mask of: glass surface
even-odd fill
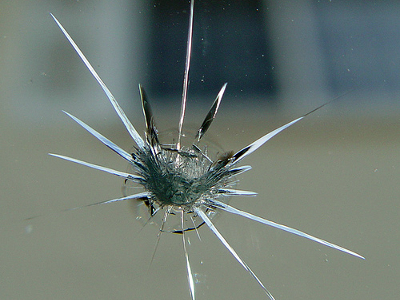
[[[252,85],[230,88],[229,82],[217,116],[207,133],[212,142],[226,150],[237,151],[265,134],[345,92],[350,92],[281,133],[243,161],[243,165],[251,165],[254,169],[239,176],[238,188],[258,192],[258,197],[233,197],[229,203],[238,208],[309,233],[355,251],[366,257],[364,261],[318,244],[240,217],[224,213],[213,219],[216,226],[277,299],[394,299],[400,294],[399,221],[400,120],[399,91],[400,51],[392,45],[399,45],[399,7],[396,1],[363,3],[359,1],[259,1],[249,8],[265,23],[268,46],[263,48],[272,68],[262,74],[273,74],[274,81],[266,80],[265,94]],[[59,153],[123,171],[129,170],[126,163],[61,112],[65,110],[75,115],[129,152],[133,143],[104,94],[50,17],[50,11],[61,21],[111,90],[140,134],[145,131],[137,85],[149,86],[148,93],[159,130],[176,129],[179,117],[180,91],[165,98],[152,89],[149,66],[160,54],[153,51],[148,23],[160,13],[158,1],[100,1],[52,2],[0,1],[0,8],[0,150],[0,225],[1,299],[190,299],[181,236],[167,233],[162,235],[153,259],[159,227],[138,221],[130,203],[116,203],[63,212],[62,210],[122,196],[123,179],[48,156],[48,152]],[[196,283],[196,299],[268,299],[262,290],[207,228],[202,225],[199,240],[195,232],[190,232],[188,250]],[[197,130],[218,92],[218,86],[203,95],[198,91],[189,96],[185,128]],[[212,12],[212,18],[233,19],[241,14],[238,22],[229,23],[229,38],[236,33],[239,42],[244,36],[242,23],[250,16],[228,1],[224,1],[218,12]],[[206,18],[212,5],[206,1],[198,1],[198,18]],[[216,34],[199,19],[193,35]],[[206,46],[224,49],[224,31],[219,29],[220,35]],[[211,64],[207,55],[193,56],[193,66]],[[188,16],[189,3],[185,8],[176,8],[176,14]],[[248,55],[248,66],[254,66],[260,58]],[[246,68],[235,73],[246,82]],[[219,88],[224,82],[224,73],[217,75]],[[207,90],[207,80],[200,85]]]

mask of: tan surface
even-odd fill
[[[399,193],[400,166],[398,130],[400,123],[392,120],[361,120],[354,122],[322,120],[312,116],[275,138],[243,162],[253,166],[253,170],[241,176],[239,188],[259,192],[256,198],[233,198],[230,204],[267,218],[302,230],[358,252],[366,257],[364,261],[289,234],[227,214],[222,214],[215,224],[231,244],[253,269],[277,299],[394,299],[399,293]],[[1,129],[1,227],[0,231],[1,299],[189,299],[181,238],[171,234],[163,235],[154,260],[150,262],[156,240],[157,228],[151,225],[144,228],[135,219],[127,203],[119,203],[60,213],[63,209],[119,197],[122,180],[110,175],[47,156],[47,152],[60,153],[123,170],[127,169],[124,162],[71,121],[62,128],[20,128],[3,118]],[[202,242],[192,233],[189,253],[193,268],[201,283],[196,285],[199,299],[266,299],[262,291],[206,228],[200,230]],[[210,130],[214,138],[219,139],[226,149],[237,149],[253,141],[272,127],[266,120],[255,120],[243,127],[224,113]],[[101,132],[128,150],[131,143],[122,127],[108,128],[100,125]],[[39,214],[45,216],[29,221],[21,220]],[[168,124],[164,119],[159,124]]]

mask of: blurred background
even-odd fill
[[[256,198],[235,198],[230,201],[233,206],[304,231],[355,251],[366,257],[364,261],[291,235],[232,215],[222,214],[215,220],[216,226],[277,299],[395,299],[400,293],[399,185],[400,67],[400,3],[396,1],[266,1],[199,1],[195,4],[193,52],[185,128],[197,130],[222,84],[229,83],[217,117],[207,134],[210,142],[227,150],[238,150],[270,131],[339,96],[344,95],[283,132],[245,160],[245,164],[253,165],[253,170],[240,176],[239,188],[260,193]],[[63,154],[123,171],[128,169],[126,163],[63,114],[62,110],[72,113],[128,151],[133,144],[101,89],[67,41],[48,13],[53,13],[66,28],[115,96],[139,132],[143,132],[144,124],[139,101],[138,84],[144,85],[152,105],[159,130],[177,129],[185,59],[189,7],[189,1],[82,0],[78,1],[5,1],[0,1],[0,218],[0,299],[189,299],[181,237],[164,233],[151,263],[159,228],[150,224],[144,227],[136,220],[129,203],[118,203],[65,212],[60,210],[120,197],[123,181],[119,178],[50,157],[47,152]],[[207,228],[200,228],[201,242],[194,233],[190,235],[189,255],[196,278],[197,299],[267,299],[260,287],[240,266]]]

